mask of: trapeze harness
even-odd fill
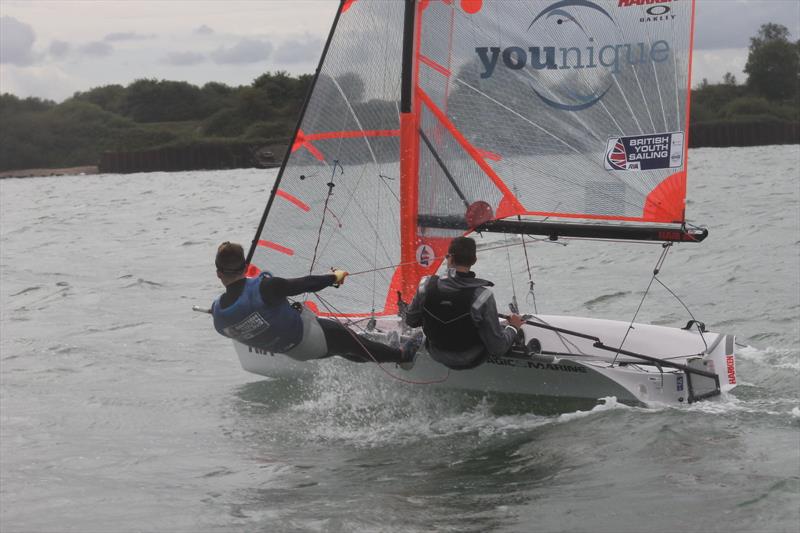
[[[257,277],[247,279],[242,293],[233,304],[223,309],[220,303],[221,296],[215,300],[212,306],[212,313],[215,329],[221,334],[247,345],[271,352],[282,353],[296,360],[308,360],[324,357],[327,353],[327,345],[323,331],[313,312],[304,307],[299,312],[291,307],[286,300],[276,305],[268,306],[264,303],[260,291],[261,282],[266,277],[271,277],[270,273],[264,272]]]
[[[433,358],[453,369],[469,369],[484,362],[486,351],[477,329],[472,319],[471,312],[476,290],[483,287],[472,287],[462,288],[456,291],[444,293],[438,289],[438,276],[433,275],[429,278],[424,289],[425,295],[423,306],[423,329]],[[437,357],[436,352],[454,352],[461,354],[457,366],[451,358]]]

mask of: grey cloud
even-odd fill
[[[32,48],[36,38],[33,30],[31,26],[11,17],[4,16],[0,18],[0,63],[9,63],[21,66],[25,66],[30,65],[33,61],[33,57]]]
[[[185,66],[194,65],[206,61],[206,56],[196,52],[174,52],[168,54],[163,60],[165,63],[176,66]]]
[[[144,40],[151,39],[156,36],[152,34],[145,35],[134,32],[116,32],[108,34],[104,37],[104,41],[111,42],[123,41],[132,40]]]
[[[269,57],[272,51],[272,44],[267,41],[246,38],[241,40],[233,46],[227,48],[223,47],[211,53],[212,59],[219,64],[245,64],[266,61]]]
[[[94,41],[96,42],[91,42],[84,45],[79,48],[80,52],[86,55],[101,57],[109,56],[113,50],[112,46],[106,42],[98,41]]]
[[[754,1],[697,1],[696,6],[696,27],[694,44],[696,49],[748,48],[751,37],[755,36],[762,23],[775,22],[787,26],[794,39],[800,38],[800,5],[795,0],[781,1],[770,0]]]
[[[208,26],[204,24],[194,30],[193,29],[193,33],[200,35],[207,35],[214,34],[214,30]]]
[[[55,40],[50,43],[49,52],[52,57],[58,58],[62,58],[68,54],[71,48],[70,44],[66,42],[58,40]]]
[[[305,41],[296,40],[290,40],[283,43],[276,49],[274,59],[276,62],[286,64],[302,63],[316,60],[319,56],[323,46],[322,40],[314,37],[309,36]]]

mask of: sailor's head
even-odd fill
[[[226,285],[244,277],[246,266],[243,248],[240,244],[226,241],[221,244],[218,248],[215,260],[218,278]]]
[[[476,263],[476,244],[474,239],[467,237],[456,237],[450,243],[447,254],[448,268],[463,267],[469,268]]]

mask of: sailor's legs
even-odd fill
[[[336,355],[354,362],[377,362],[382,363],[403,361],[401,349],[391,347],[358,335],[337,321],[323,318],[318,318],[319,323],[323,330],[328,347],[328,356]]]

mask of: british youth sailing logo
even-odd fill
[[[589,0],[561,0],[550,5],[537,14],[526,30],[537,41],[532,45],[517,44],[505,47],[476,47],[475,51],[483,69],[480,78],[485,79],[515,71],[517,75],[524,76],[534,93],[547,105],[560,110],[577,111],[589,108],[598,103],[614,85],[614,77],[622,74],[626,68],[653,63],[661,63],[670,59],[671,51],[669,43],[663,40],[651,42],[627,42],[617,22],[605,8]]]
[[[613,137],[607,140],[605,163],[605,169],[610,170],[635,171],[678,168],[683,165],[684,143],[684,132],[670,132],[629,137]]]

